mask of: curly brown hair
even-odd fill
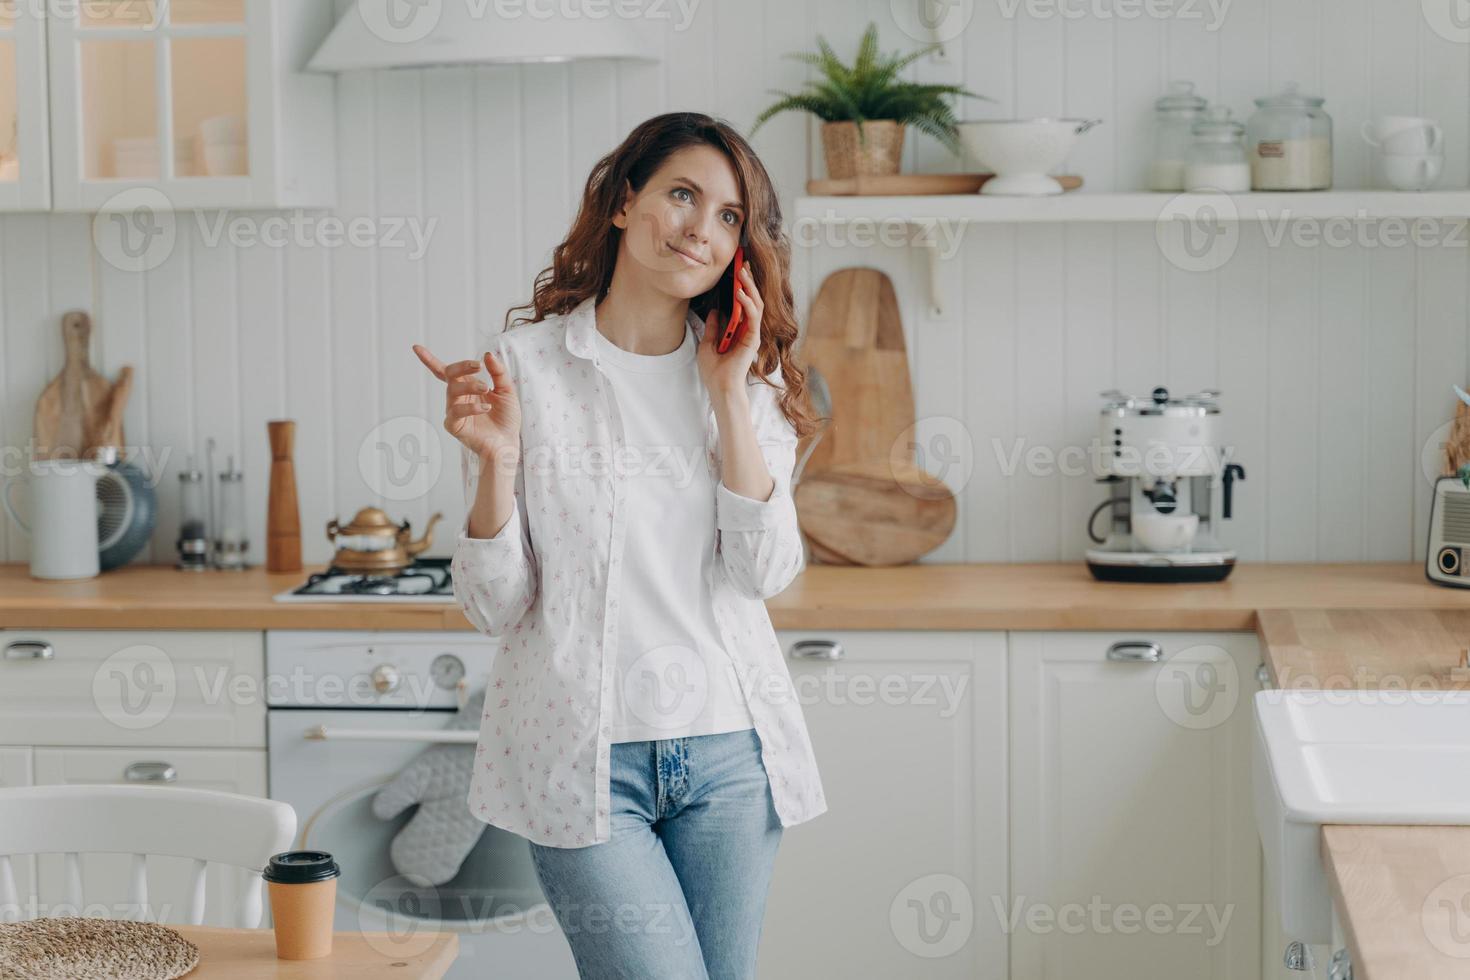
[[[507,310],[505,329],[568,313],[590,297],[600,302],[610,286],[622,233],[612,222],[623,203],[626,183],[636,194],[672,153],[692,145],[709,145],[723,152],[735,171],[746,208],[746,250],[764,306],[759,346],[751,369],[764,383],[779,364],[784,387],[777,402],[800,439],[814,431],[817,424],[807,407],[805,372],[793,355],[798,335],[790,277],[790,241],[784,230],[780,204],[767,171],[747,141],[728,123],[698,112],[673,112],[652,117],[637,126],[622,143],[592,166],[576,217],[565,239],[553,249],[552,264],[536,276],[531,302]],[[691,310],[703,319],[716,304],[719,285],[689,301]]]

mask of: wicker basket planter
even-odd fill
[[[854,121],[824,122],[821,128],[823,146],[828,175],[832,179],[846,179],[858,176],[885,176],[899,173],[905,129],[904,124],[891,120],[867,120],[862,124],[863,140],[859,139],[858,126]]]

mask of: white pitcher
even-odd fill
[[[30,461],[24,480],[15,476],[5,476],[0,487],[0,502],[18,526],[33,538],[29,574],[37,579],[79,579],[95,577],[100,573],[98,527],[97,482],[107,470],[106,464],[92,459],[45,459]],[[22,482],[30,484],[30,525],[19,516],[11,499],[11,491]]]

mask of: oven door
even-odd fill
[[[459,931],[461,948],[448,977],[525,976],[576,979],[575,963],[539,886],[526,839],[488,824],[456,876],[440,886],[418,886],[397,872],[389,858],[389,842],[417,811],[414,806],[390,820],[377,819],[370,806],[375,793],[433,742],[472,739],[475,733],[442,731],[454,712],[438,711],[272,709],[268,713],[268,772],[270,797],[292,804],[299,818],[295,848],[328,851],[341,867],[334,924],[338,931],[384,932],[385,950],[401,956],[426,946],[426,932]],[[466,762],[471,763],[474,741],[469,740]]]

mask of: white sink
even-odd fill
[[[1264,850],[1269,887],[1275,888],[1286,938],[1312,943],[1331,942],[1331,901],[1320,853],[1321,824],[1403,824],[1470,825],[1470,691],[1362,691],[1266,690],[1255,695],[1257,721],[1253,765],[1255,812]]]

